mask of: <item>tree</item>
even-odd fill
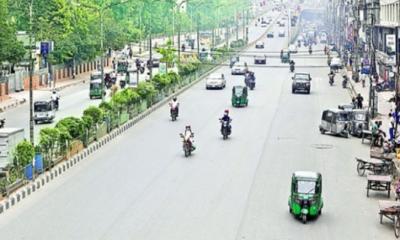
[[[35,152],[34,148],[30,142],[26,140],[24,140],[17,144],[17,145],[15,149],[15,153],[16,163],[17,166],[25,166],[32,162],[35,154]]]
[[[0,30],[1,28],[0,35],[0,63],[7,61],[13,65],[14,65],[22,60],[25,54],[25,50],[21,42],[17,41],[15,25],[10,21],[10,17],[8,11],[7,0],[0,0]]]

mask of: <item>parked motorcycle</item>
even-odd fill
[[[228,121],[224,121],[221,119],[220,118],[221,125],[222,123],[221,128],[221,133],[223,137],[224,140],[226,140],[231,133],[231,126],[230,124],[232,120]]]
[[[384,82],[379,82],[381,83],[376,84],[375,88],[377,92],[386,91],[390,91],[394,90],[395,86],[394,81],[382,81]]]
[[[5,118],[1,118],[3,119],[0,119],[0,128],[4,128],[5,124]]]

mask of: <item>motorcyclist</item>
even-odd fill
[[[185,128],[185,133],[184,131],[183,138],[185,142],[187,142],[192,149],[193,150],[195,150],[195,146],[193,144],[193,139],[194,135],[191,129],[191,126],[189,125],[188,124]]]
[[[346,88],[347,87],[347,83],[348,79],[347,74],[345,70],[343,70],[342,73],[342,77],[343,79],[342,84],[343,88]]]
[[[229,115],[229,111],[227,108],[224,112],[224,114],[222,118],[220,118],[220,120],[222,123],[227,122],[228,124],[228,130],[230,133],[231,129],[231,124],[230,126],[231,119]],[[221,124],[221,131],[223,128],[223,124]]]
[[[53,102],[56,108],[57,110],[59,106],[59,96],[58,94],[54,89],[51,96],[51,99]]]
[[[312,54],[312,45],[310,43],[309,48],[308,52],[309,50],[309,54]]]
[[[333,84],[335,75],[333,71],[331,70],[329,74],[328,75],[329,79],[329,83],[332,85]]]
[[[174,112],[172,111],[176,111],[177,117],[179,113],[179,102],[177,101],[177,97],[173,97],[171,102],[169,103],[171,115]]]
[[[291,59],[289,63],[290,67],[290,71],[293,72],[295,68],[295,62],[292,60]]]

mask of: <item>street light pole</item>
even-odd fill
[[[34,60],[32,56],[32,43],[33,25],[32,21],[33,9],[33,0],[30,1],[29,10],[29,30],[29,80],[29,103],[30,119],[29,126],[30,126],[29,130],[30,141],[33,146],[34,144],[34,129],[33,108],[33,78],[34,64]]]
[[[104,25],[103,18],[104,10],[103,8],[99,10],[100,14],[100,20],[101,30],[100,34],[101,42],[101,79],[102,87],[104,88],[104,53],[104,45],[103,41],[104,35]],[[105,98],[105,94],[102,93],[102,102],[104,102]]]

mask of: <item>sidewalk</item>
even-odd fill
[[[394,103],[389,101],[394,95],[394,91],[385,91],[381,92],[378,92],[378,112],[377,116],[370,121],[382,121],[381,129],[386,132],[387,136],[389,136],[388,130],[390,126],[390,122],[391,120],[388,115],[390,111],[395,108]],[[369,93],[370,85],[368,77],[364,88],[363,89],[361,79],[357,84],[352,78],[352,72],[348,71],[349,80],[350,86],[349,86],[351,97],[356,97],[359,92],[364,99],[363,103],[364,107],[369,108]]]
[[[14,108],[22,104],[24,104],[28,102],[29,98],[29,89],[25,89],[24,91],[9,93],[8,95],[8,99],[6,99],[2,101],[0,101],[0,112],[3,112],[9,109]],[[55,83],[55,88],[54,88],[56,91],[60,91],[68,87],[83,83],[89,80],[90,75],[89,71],[88,73],[77,75],[75,79],[70,78],[70,79],[61,80]],[[33,91],[33,94],[36,95],[40,92],[44,92],[53,90],[54,89],[50,86],[47,86],[40,88]]]

